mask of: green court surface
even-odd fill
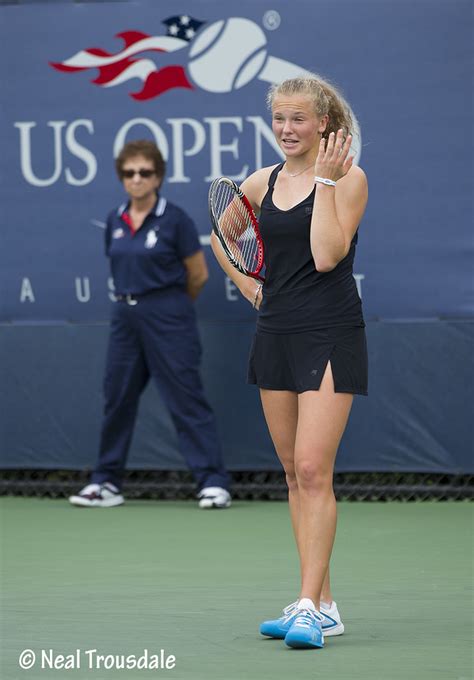
[[[2,680],[76,680],[162,678],[190,680],[250,680],[330,678],[336,680],[470,680],[472,676],[471,653],[472,625],[472,563],[471,552],[472,506],[466,503],[341,503],[333,569],[334,593],[346,626],[345,636],[327,639],[324,650],[291,650],[281,641],[262,639],[257,632],[260,620],[274,616],[297,596],[298,571],[286,504],[274,502],[237,502],[228,511],[200,511],[193,502],[130,501],[123,507],[111,509],[77,509],[62,500],[5,497],[1,501]],[[141,657],[147,649],[149,664],[153,655],[176,656],[174,669],[141,670],[89,669],[102,656],[111,655],[106,663],[120,664],[120,655]],[[36,652],[36,664],[30,671],[19,668],[19,655],[25,648]],[[53,658],[59,666],[74,663],[76,668],[48,668]],[[42,662],[41,649],[47,650]]]

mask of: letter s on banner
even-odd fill
[[[97,174],[97,164],[96,159],[92,152],[81,145],[77,141],[74,133],[79,126],[84,126],[92,135],[94,132],[93,121],[84,119],[78,119],[67,127],[65,139],[68,150],[74,155],[84,162],[87,168],[87,173],[82,179],[78,179],[73,176],[69,168],[66,168],[65,175],[67,183],[74,186],[83,186],[91,182]]]

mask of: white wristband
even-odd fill
[[[320,183],[325,184],[325,185],[334,187],[336,186],[336,182],[330,179],[320,177],[315,175],[314,180],[315,183]]]

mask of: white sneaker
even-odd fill
[[[324,637],[344,634],[344,626],[337,608],[336,602],[332,601],[330,608],[320,606],[320,612],[323,617],[322,628]]]
[[[208,509],[215,508],[222,509],[230,507],[231,503],[231,497],[229,493],[226,489],[219,487],[204,487],[199,493],[197,497],[199,500],[199,507],[202,509]]]
[[[114,485],[108,482],[101,484],[89,484],[80,491],[78,495],[69,496],[69,502],[75,506],[84,507],[113,507],[123,504],[125,499]]]

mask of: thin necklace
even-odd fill
[[[298,172],[294,173],[290,173],[288,170],[286,164],[285,166],[285,170],[287,174],[291,177],[295,177],[301,174],[313,166],[313,163],[311,164],[302,170]]]

